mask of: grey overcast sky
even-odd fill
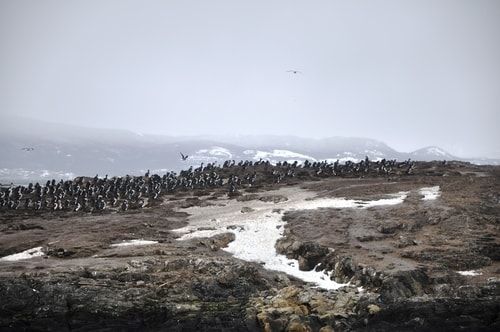
[[[174,135],[225,134],[270,134],[309,137],[353,136],[378,139],[401,151],[407,152],[429,145],[437,145],[459,156],[500,157],[500,0],[387,0],[319,1],[225,0],[199,1],[59,0],[32,1],[0,0],[0,112],[101,128],[120,128],[142,133]]]

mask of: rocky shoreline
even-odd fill
[[[0,258],[39,245],[43,247],[43,256],[14,261],[0,260],[0,329],[8,331],[117,331],[390,331],[496,331],[500,329],[500,244],[498,234],[500,223],[500,168],[459,163],[417,163],[411,175],[404,173],[362,176],[322,177],[314,170],[295,169],[297,176],[275,183],[272,169],[257,169],[257,184],[226,192],[216,189],[200,192],[188,190],[170,194],[140,210],[72,213],[44,211],[0,210],[1,233]],[[288,191],[313,190],[318,197],[342,197],[355,200],[360,204],[395,192],[406,191],[405,202],[391,207],[379,206],[360,209],[327,208],[285,211],[283,235],[275,244],[276,252],[298,262],[298,269],[305,271],[315,270],[343,286],[337,289],[323,289],[281,272],[270,270],[260,263],[239,260],[224,250],[235,238],[235,228],[216,236],[179,241],[180,235],[173,231],[190,224],[186,208],[217,206],[232,199],[244,202],[240,214],[251,213],[255,203],[271,197],[264,193],[284,186]],[[441,192],[438,199],[431,201],[422,200],[421,188],[439,186]],[[151,244],[119,247],[110,244],[137,238],[155,240]],[[281,198],[271,202],[279,210]],[[238,169],[232,168],[227,173],[237,174]]]

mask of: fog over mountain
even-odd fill
[[[203,164],[214,163],[221,165],[227,160],[233,160],[237,163],[241,160],[268,160],[272,163],[296,161],[357,161],[367,157],[372,160],[388,159],[407,160],[466,160],[477,163],[498,164],[498,160],[461,158],[452,155],[438,147],[427,147],[411,152],[400,152],[375,139],[350,137],[334,137],[323,139],[315,139],[292,136],[203,136],[177,137],[154,135],[144,135],[125,130],[97,129],[52,123],[17,117],[11,117],[1,122],[0,144],[0,183],[39,181],[51,179],[70,178],[81,175],[90,176],[105,176],[140,175],[148,170],[155,173],[163,173],[167,171],[178,171]],[[181,152],[189,157],[185,160],[181,160]]]

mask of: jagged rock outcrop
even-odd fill
[[[302,242],[292,237],[287,237],[278,240],[275,246],[278,253],[286,255],[289,258],[297,259],[301,270],[309,271],[313,269],[317,271],[327,271],[331,273],[331,279],[336,282],[343,284],[350,283],[354,285],[368,287],[377,287],[381,286],[383,274],[377,271],[372,267],[357,263],[351,256],[340,256],[327,248],[323,247],[316,243],[308,242]]]
[[[277,252],[286,256],[289,258],[298,260],[299,265],[299,269],[303,271],[309,271],[314,269],[329,252],[328,248],[323,247],[313,242],[302,242],[295,239],[281,238],[283,239],[278,240],[275,246]]]
[[[386,303],[398,302],[399,300],[415,296],[422,296],[427,293],[430,286],[430,280],[425,271],[419,270],[410,270],[408,271],[400,271],[386,278],[381,285],[380,294],[382,300]]]
[[[253,316],[258,317],[254,327],[267,331],[319,331],[346,330],[356,319],[360,299],[367,296],[353,287],[345,287],[337,291],[327,291],[306,287],[289,286],[278,290],[273,290],[260,293],[259,296],[251,299],[247,311],[247,316]]]
[[[20,278],[4,280],[0,284],[0,329],[11,328],[17,330],[29,329],[34,330],[56,330],[61,331],[102,329],[103,325],[110,330],[130,330],[147,329],[176,331],[187,330],[224,331],[247,330],[242,308],[246,307],[249,297],[260,289],[267,288],[266,282],[252,265],[221,260],[197,258],[178,258],[164,261],[146,259],[130,261],[126,266],[112,269],[104,269],[97,266],[74,273],[69,272],[61,273],[26,275]]]

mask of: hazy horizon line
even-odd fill
[[[337,135],[320,137],[316,137],[293,134],[279,134],[271,133],[253,134],[245,133],[241,134],[237,133],[221,133],[217,134],[211,133],[189,134],[181,135],[176,134],[140,132],[129,128],[109,127],[90,127],[90,126],[51,120],[42,119],[35,117],[31,117],[23,115],[7,114],[0,114],[0,118],[4,118],[8,121],[1,121],[5,124],[9,124],[8,120],[21,121],[28,121],[37,122],[42,124],[53,125],[63,128],[77,128],[83,130],[95,130],[105,132],[121,132],[135,135],[139,137],[152,138],[168,138],[173,140],[178,139],[182,140],[195,139],[213,139],[220,140],[224,143],[238,144],[235,142],[231,142],[230,139],[261,138],[285,138],[305,140],[322,141],[333,139],[353,139],[374,141],[379,144],[383,144],[399,153],[405,153],[409,154],[417,152],[421,150],[432,148],[437,148],[454,157],[470,159],[490,159],[495,160],[500,159],[500,156],[465,156],[449,152],[449,150],[436,144],[427,145],[412,149],[401,149],[394,148],[391,144],[381,139],[370,137]],[[10,125],[8,129],[13,129]],[[25,128],[31,131],[30,128]]]

